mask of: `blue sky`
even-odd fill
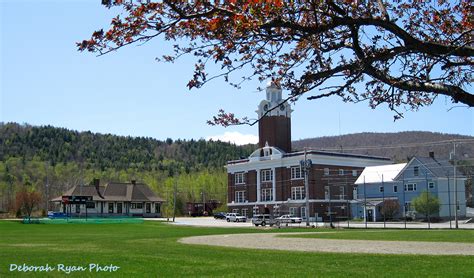
[[[74,43],[89,38],[92,32],[101,28],[106,29],[110,21],[120,10],[116,9],[109,10],[100,5],[101,0],[78,0],[36,1],[0,0],[1,19],[0,58],[0,121],[26,123],[34,125],[50,125],[83,131],[87,130],[120,135],[145,136],[161,139],[172,138],[193,139],[208,138],[229,132],[236,136],[244,135],[255,140],[258,130],[256,126],[237,126],[228,128],[208,126],[206,122],[221,108],[241,116],[255,117],[258,104],[265,94],[255,89],[262,85],[255,81],[248,82],[238,91],[221,80],[215,80],[198,90],[187,90],[186,85],[192,74],[193,60],[189,57],[172,64],[156,62],[154,58],[166,53],[170,46],[169,42],[157,40],[142,46],[132,46],[98,58],[92,53],[79,53]],[[305,138],[362,132],[390,132],[416,130],[474,135],[474,109],[454,108],[448,111],[453,105],[442,96],[432,106],[416,112],[406,112],[404,119],[393,122],[393,114],[385,106],[372,111],[366,103],[346,104],[335,98],[313,101],[300,100],[293,106],[292,125],[293,140]]]

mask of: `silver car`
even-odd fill
[[[281,223],[300,223],[302,222],[302,218],[293,216],[289,214],[285,215],[283,215],[277,218],[276,217],[276,221],[279,221]]]
[[[226,216],[226,221],[229,222],[246,222],[247,219],[246,216],[243,216],[237,213],[227,213]]]

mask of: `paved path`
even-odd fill
[[[242,248],[257,249],[288,250],[297,251],[322,252],[350,253],[407,254],[440,255],[467,255],[474,256],[474,244],[470,243],[425,242],[403,241],[349,240],[328,239],[306,238],[296,238],[280,237],[276,238],[277,235],[294,235],[298,233],[269,233],[265,234],[241,234],[200,236],[183,238],[178,241],[182,243]]]

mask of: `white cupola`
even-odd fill
[[[279,84],[274,81],[267,82],[266,93],[266,99],[261,101],[258,107],[257,113],[259,118],[266,116],[282,116],[291,117],[291,113],[292,111],[290,106],[287,102],[283,103],[282,94],[282,90]],[[269,112],[267,111],[272,110]]]

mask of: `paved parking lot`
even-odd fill
[[[208,227],[254,227],[252,224],[250,219],[245,222],[226,222],[225,220],[215,219],[212,217],[177,217],[173,224],[178,225],[184,225]],[[428,223],[420,222],[406,222],[406,228],[413,229],[423,229],[428,228]],[[455,223],[453,220],[450,226],[450,222],[434,223],[430,223],[430,228],[437,229],[455,227]],[[405,228],[405,222],[386,222],[385,228]],[[384,223],[382,222],[367,222],[367,228],[384,228]],[[474,223],[466,223],[462,219],[459,223],[459,228],[466,229],[474,229]],[[366,228],[365,222],[349,222],[349,228]],[[335,227],[346,228],[348,227],[347,222],[339,222],[334,224]],[[311,225],[316,225],[319,227],[329,226],[329,223],[311,223]],[[306,223],[304,222],[300,224],[291,224],[290,227],[305,227]],[[146,219],[149,220],[163,220],[162,218],[160,219]],[[264,227],[257,227],[260,229]],[[269,228],[268,226],[264,228]]]

